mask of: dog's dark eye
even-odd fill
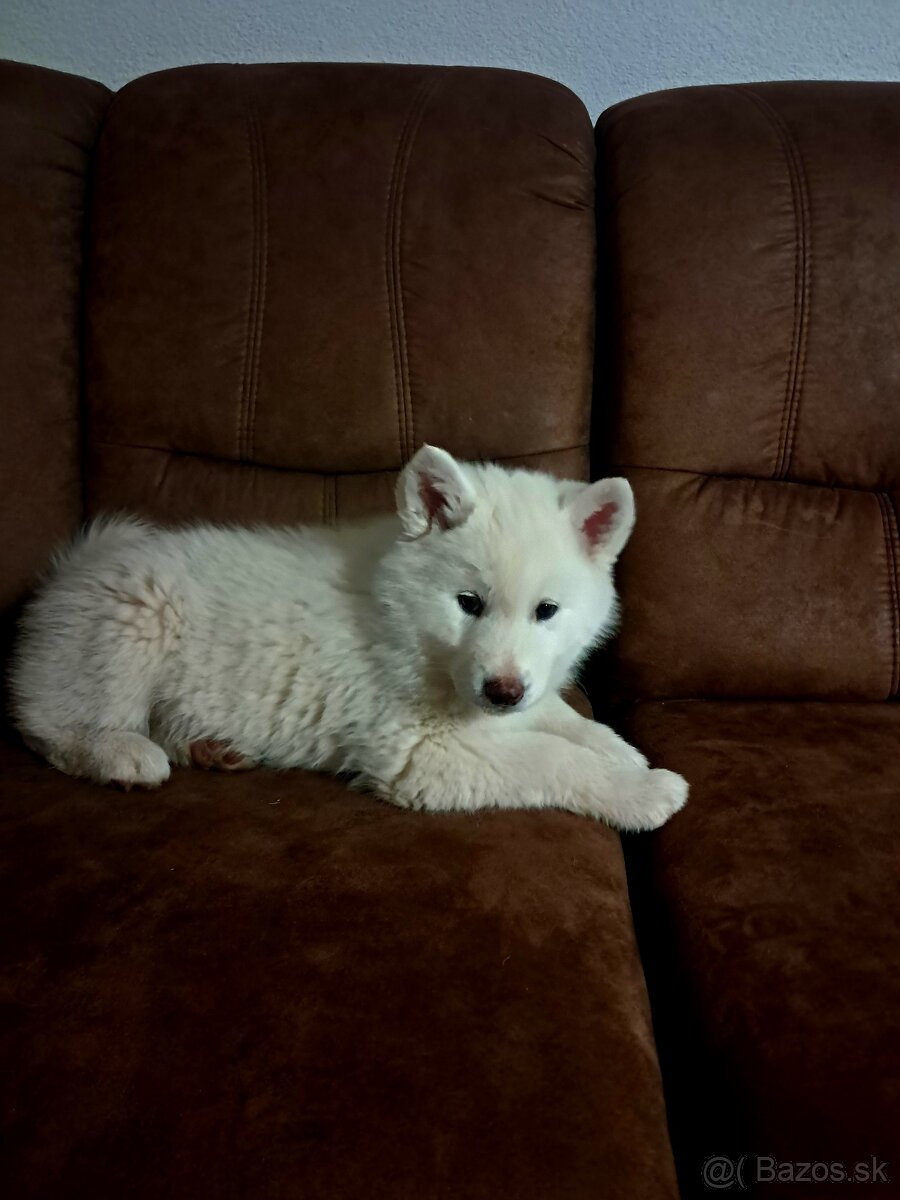
[[[463,592],[458,594],[457,599],[460,608],[467,614],[476,617],[481,615],[484,608],[484,604],[481,598],[476,594],[472,592]]]
[[[544,601],[539,603],[535,610],[535,618],[540,622],[548,621],[555,615],[558,610],[558,604],[548,601]]]

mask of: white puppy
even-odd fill
[[[589,485],[558,481],[546,474],[458,462],[441,450],[424,445],[401,473],[396,490],[398,515],[334,528],[227,528],[205,525],[167,530],[120,517],[98,521],[57,559],[49,579],[26,612],[11,679],[17,723],[27,743],[65,773],[124,786],[156,787],[169,777],[171,762],[238,769],[253,765],[345,772],[358,784],[399,805],[436,810],[559,807],[603,819],[623,830],[655,829],[686,802],[687,784],[671,771],[649,769],[643,756],[609,729],[579,716],[558,697],[583,657],[611,631],[617,615],[612,568],[634,525],[633,497],[626,481],[612,478]]]

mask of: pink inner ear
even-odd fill
[[[619,507],[616,502],[612,501],[601,506],[588,516],[582,525],[582,531],[591,548],[597,546],[609,532],[615,519]]]
[[[447,529],[446,511],[447,503],[446,497],[438,489],[427,474],[419,474],[419,494],[430,519],[435,520],[442,529]]]

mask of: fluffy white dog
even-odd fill
[[[120,517],[98,521],[58,557],[50,577],[26,612],[11,678],[16,721],[27,743],[65,773],[124,786],[156,787],[168,779],[171,763],[241,769],[254,765],[346,772],[354,782],[399,805],[434,810],[558,807],[602,819],[623,830],[657,828],[686,802],[687,784],[673,772],[649,769],[643,756],[608,728],[578,716],[558,696],[585,655],[610,633],[617,617],[612,569],[635,521],[631,488],[622,478],[583,484],[559,481],[545,474],[458,462],[440,449],[424,446],[399,475],[396,516],[331,528],[228,528],[206,525],[167,530]]]

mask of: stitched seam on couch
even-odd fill
[[[791,468],[799,409],[806,368],[811,287],[811,229],[809,192],[805,168],[799,146],[786,121],[770,102],[749,87],[733,86],[731,90],[743,95],[756,107],[776,133],[786,162],[795,220],[795,246],[793,324],[779,436],[779,442],[772,478],[786,479]]]
[[[900,583],[897,575],[900,552],[896,513],[890,496],[884,492],[878,492],[877,496],[881,512],[885,535],[886,565],[888,576],[890,613],[892,634],[892,667],[890,689],[888,695],[889,699],[895,697],[900,687],[900,602]]]
[[[251,109],[245,118],[249,155],[251,186],[251,254],[250,285],[247,306],[247,325],[242,366],[241,387],[238,406],[237,457],[243,461],[252,460],[254,445],[254,431],[259,380],[263,322],[266,292],[268,261],[268,223],[267,178],[263,135],[257,113]]]
[[[88,398],[87,373],[89,296],[92,279],[92,235],[98,158],[101,142],[120,92],[109,93],[105,110],[96,127],[93,142],[83,147],[85,165],[79,240],[77,338],[76,349],[77,361],[76,389],[75,393],[78,449],[79,520],[86,521],[89,510],[90,490],[89,458],[91,447],[90,436],[93,414]]]
[[[385,266],[388,296],[394,376],[397,404],[399,449],[401,463],[408,461],[415,449],[414,409],[409,374],[409,364],[402,279],[402,248],[401,244],[403,209],[406,182],[413,146],[427,105],[443,76],[435,72],[426,76],[417,90],[407,112],[396,147],[387,200],[385,243]]]
[[[194,459],[200,462],[220,464],[227,467],[288,473],[303,476],[337,480],[341,478],[396,474],[398,468],[390,467],[326,472],[300,467],[287,466],[255,461],[251,462],[229,458],[217,454],[130,442],[119,442],[102,439],[92,439],[91,447],[104,447],[116,450],[129,450],[164,455],[171,459]],[[515,462],[525,459],[587,451],[589,447],[585,442],[573,445],[548,448],[519,454],[503,455],[492,455],[481,461],[489,461],[498,463]]]
[[[879,495],[878,489],[843,482],[837,483],[793,477],[785,480],[774,479],[769,475],[755,475],[744,473],[700,470],[693,467],[677,467],[654,464],[624,463],[618,462],[610,464],[609,470],[619,473],[626,472],[654,472],[697,477],[706,480],[716,480],[726,482],[749,482],[767,484],[777,483],[793,488],[811,488],[834,492],[848,492],[865,495]]]

